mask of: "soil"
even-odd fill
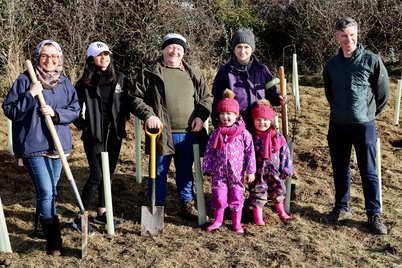
[[[13,253],[0,253],[0,267],[237,267],[402,267],[402,132],[400,126],[393,125],[396,94],[396,83],[392,83],[390,101],[377,121],[381,146],[381,164],[383,219],[388,228],[388,235],[382,236],[370,234],[367,226],[360,177],[357,167],[352,158],[351,167],[353,178],[351,196],[353,219],[337,224],[326,224],[322,222],[323,215],[332,209],[334,198],[331,163],[326,138],[329,110],[322,88],[300,87],[300,109],[296,112],[293,96],[289,95],[288,115],[289,119],[289,136],[294,145],[294,159],[295,169],[294,182],[295,190],[290,207],[293,220],[285,224],[281,222],[269,202],[264,209],[266,226],[258,227],[253,224],[248,213],[244,213],[243,222],[246,233],[240,236],[232,231],[230,217],[226,217],[225,225],[214,233],[205,233],[205,227],[177,216],[177,198],[175,189],[173,164],[169,173],[168,188],[168,201],[165,207],[165,226],[162,234],[151,237],[141,236],[141,207],[146,205],[146,185],[148,173],[148,158],[142,153],[142,181],[136,179],[134,121],[132,117],[127,126],[129,134],[123,145],[120,160],[112,182],[113,207],[115,218],[122,222],[113,235],[109,235],[104,227],[94,224],[96,234],[88,240],[88,255],[82,259],[80,234],[71,228],[71,223],[79,209],[69,182],[64,175],[58,186],[58,208],[65,250],[63,256],[55,257],[45,255],[45,240],[32,237],[35,208],[35,195],[32,182],[24,167],[18,166],[15,157],[8,152],[7,131],[7,121],[3,113],[0,114],[0,153],[1,161],[0,194]],[[73,127],[74,149],[68,159],[77,187],[81,190],[88,175],[88,169],[79,131]],[[209,206],[210,192],[210,183],[205,177],[204,186],[207,215],[212,216]],[[91,217],[96,212],[90,211]]]

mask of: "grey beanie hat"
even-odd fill
[[[234,34],[232,40],[232,48],[235,48],[236,46],[237,45],[243,43],[250,45],[250,46],[254,51],[255,49],[255,38],[253,33],[250,29],[244,28],[237,30]]]

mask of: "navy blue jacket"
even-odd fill
[[[13,149],[14,153],[17,157],[26,157],[47,154],[57,154],[57,150],[54,145],[50,132],[46,124],[45,119],[39,109],[39,102],[31,94],[29,90],[31,82],[27,72],[24,72],[16,79],[3,102],[2,107],[5,114],[12,122]],[[70,81],[66,77],[61,76],[60,84],[52,90],[46,89],[42,91],[46,103],[52,107],[56,114],[55,118],[53,118],[54,125],[64,151],[67,155],[72,149],[72,137],[70,125],[79,115],[80,109],[76,92]]]

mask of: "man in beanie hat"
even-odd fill
[[[187,48],[186,41],[186,40],[182,35],[175,33],[169,33],[163,37],[162,50],[169,45],[174,44],[176,44],[181,45],[185,53]]]
[[[278,93],[275,85],[268,88],[264,86],[273,79],[272,75],[266,65],[260,63],[253,53],[255,49],[255,38],[253,32],[249,29],[242,28],[234,33],[231,43],[233,54],[229,62],[222,66],[219,70],[214,80],[212,92],[214,96],[214,100],[212,108],[212,121],[215,127],[218,125],[219,121],[218,119],[217,106],[222,97],[222,93],[226,88],[230,88],[236,95],[235,99],[239,102],[240,108],[240,112],[246,124],[247,129],[251,131],[253,127],[251,119],[250,108],[253,103],[259,99],[268,99],[273,106],[278,106],[286,102],[286,97],[282,98]]]
[[[275,127],[273,123],[275,119],[275,111],[269,105],[268,100],[259,100],[253,107],[251,111],[252,119],[254,123],[255,131],[253,135],[254,146],[256,155],[257,167],[256,180],[250,184],[249,188],[250,194],[250,204],[253,208],[254,220],[255,224],[260,226],[265,225],[263,218],[263,208],[269,197],[273,202],[279,216],[282,221],[286,221],[291,218],[285,211],[283,202],[285,197],[286,191],[285,180],[293,175],[293,164],[289,148],[283,135]]]
[[[147,64],[138,75],[134,89],[129,92],[131,112],[145,123],[145,127],[151,129],[162,128],[162,134],[157,138],[156,151],[156,161],[157,167],[156,182],[156,206],[164,206],[166,202],[167,188],[167,175],[172,158],[174,158],[176,173],[176,181],[177,191],[180,201],[179,215],[192,220],[198,220],[198,213],[194,205],[193,176],[192,168],[193,162],[193,143],[195,142],[196,134],[203,130],[203,122],[210,116],[212,97],[205,80],[188,65],[183,59],[187,46],[187,41],[183,36],[177,33],[169,33],[163,37],[162,48],[162,56],[156,60]],[[149,137],[146,137],[146,152],[149,153],[150,148]],[[151,198],[151,181],[148,183],[148,194]]]
[[[256,170],[254,148],[251,134],[245,127],[244,122],[239,114],[239,104],[235,99],[232,91],[226,90],[222,99],[218,105],[218,109],[220,122],[218,127],[211,133],[204,156],[203,163],[203,170],[205,174],[212,175],[212,183],[211,206],[214,211],[214,222],[206,229],[209,232],[216,230],[223,224],[224,218],[224,212],[227,206],[231,209],[233,230],[238,233],[243,233],[244,231],[241,225],[242,211],[245,199],[244,194],[245,190],[244,183],[244,174],[247,174],[248,182],[254,181],[254,174]]]

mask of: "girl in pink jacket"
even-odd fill
[[[218,103],[219,126],[211,133],[204,156],[203,163],[203,171],[205,175],[212,175],[212,181],[211,206],[214,211],[215,221],[206,229],[209,232],[216,230],[223,224],[224,218],[224,212],[228,205],[232,213],[232,222],[233,230],[238,233],[244,233],[241,223],[242,211],[245,199],[244,195],[245,191],[244,183],[245,173],[247,178],[247,182],[253,181],[256,170],[256,165],[254,149],[251,133],[246,130],[244,121],[239,115],[239,104],[234,98],[234,93],[228,89],[223,92],[223,99]]]

